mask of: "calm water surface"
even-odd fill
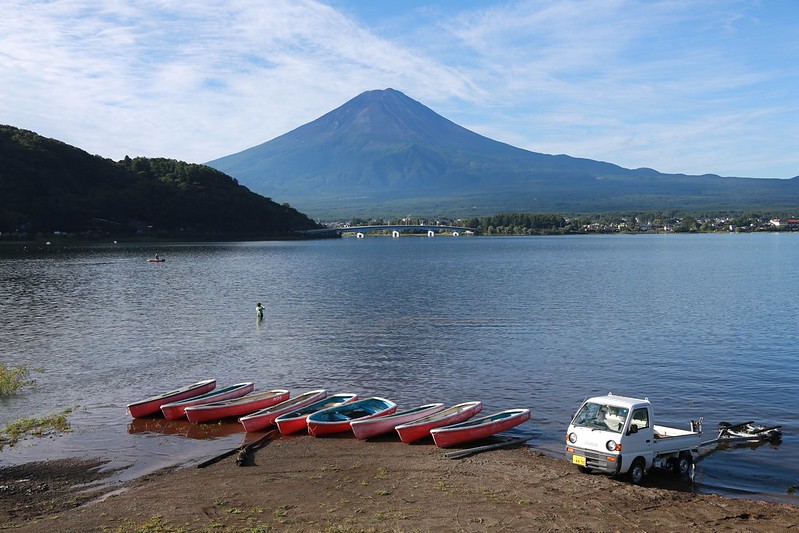
[[[294,395],[312,388],[390,397],[403,408],[440,400],[448,404],[480,399],[487,413],[514,407],[530,407],[534,418],[510,434],[536,436],[529,445],[548,454],[561,455],[568,418],[585,397],[609,392],[652,399],[660,423],[687,428],[690,419],[704,417],[706,439],[714,438],[718,421],[784,424],[784,443],[716,452],[697,464],[696,490],[799,502],[788,489],[799,484],[796,401],[799,390],[799,300],[799,234],[542,237],[527,238],[445,237],[371,238],[302,242],[148,245],[113,244],[70,248],[56,247],[0,252],[0,362],[37,367],[37,388],[0,400],[0,423],[77,406],[71,435],[31,440],[0,452],[0,464],[76,455],[109,458],[111,466],[130,465],[118,478],[131,478],[157,467],[210,457],[241,444],[245,436],[237,423],[203,425],[157,420],[131,421],[124,411],[128,402],[211,376],[222,386],[252,380],[258,389],[288,388]],[[265,320],[257,323],[254,308],[259,300],[267,306]],[[157,251],[166,263],[145,262]]]

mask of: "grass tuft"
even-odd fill
[[[8,396],[15,393],[19,390],[25,387],[30,387],[34,386],[35,382],[30,376],[32,370],[27,366],[10,367],[6,364],[0,361],[0,397]]]
[[[67,432],[71,430],[67,417],[74,409],[68,408],[59,413],[37,418],[23,418],[9,424],[0,431],[0,451],[6,445],[13,446],[26,436],[43,436],[58,432]]]

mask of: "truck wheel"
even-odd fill
[[[628,478],[631,483],[636,485],[640,484],[643,479],[645,472],[645,463],[644,459],[639,457],[633,461],[628,472]]]
[[[687,453],[683,452],[676,461],[674,470],[676,475],[682,476],[687,475],[690,471],[691,467],[693,463],[693,459],[691,455]]]

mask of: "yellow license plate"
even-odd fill
[[[582,466],[586,466],[586,458],[582,456],[577,455],[573,455],[572,462],[575,464]]]

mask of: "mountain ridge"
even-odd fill
[[[317,218],[362,215],[396,216],[406,214],[461,216],[488,215],[511,211],[601,212],[606,211],[662,209],[711,209],[784,208],[799,203],[799,181],[726,177],[715,175],[664,174],[650,168],[627,169],[611,163],[559,154],[553,155],[529,151],[481,135],[456,124],[399,91],[390,89],[367,91],[322,116],[280,136],[247,149],[206,163],[232,176],[251,189],[286,201]]]

